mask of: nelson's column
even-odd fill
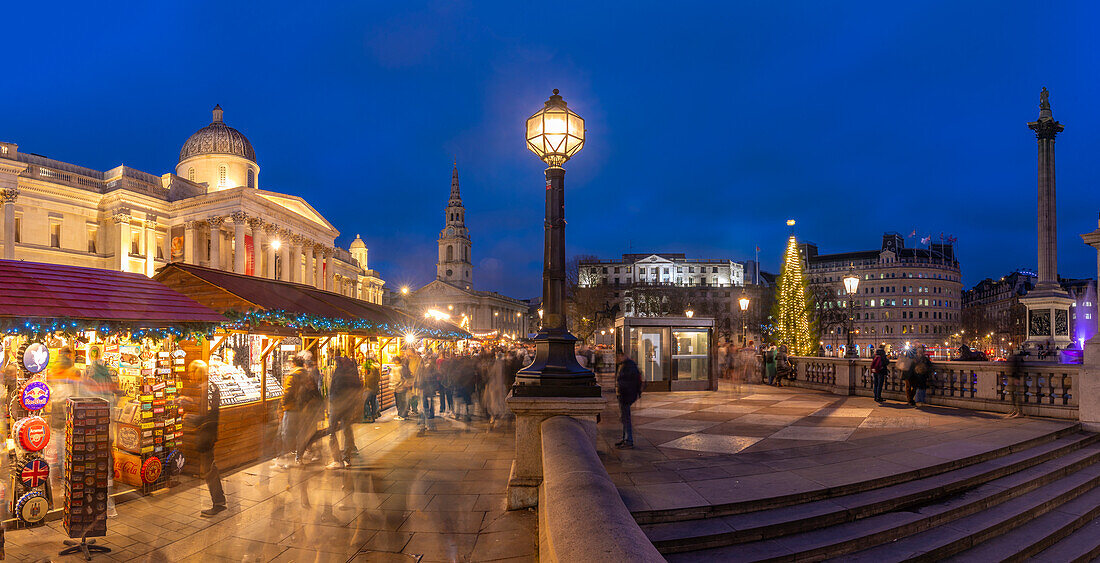
[[[1034,349],[1041,345],[1048,350],[1069,348],[1071,344],[1069,329],[1069,309],[1074,300],[1060,286],[1057,269],[1055,158],[1055,136],[1065,128],[1053,118],[1046,87],[1041,90],[1040,114],[1037,121],[1028,123],[1028,127],[1035,132],[1038,146],[1038,279],[1036,287],[1020,300],[1027,307],[1027,339],[1024,344],[1025,348]]]

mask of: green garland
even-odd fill
[[[119,334],[128,334],[134,339],[138,340],[148,338],[158,341],[171,336],[183,340],[194,340],[209,337],[218,327],[218,323],[177,323],[165,326],[150,326],[140,323],[124,321],[111,321],[59,317],[55,318],[0,318],[0,333],[7,335],[19,335],[30,336],[60,333],[70,336],[78,336],[88,332],[93,332],[102,337]]]
[[[398,336],[414,334],[418,337],[445,340],[453,340],[469,338],[470,334],[456,330],[450,330],[398,323],[377,323],[362,319],[333,318],[309,314],[288,312],[284,310],[254,310],[246,312],[230,311],[224,313],[229,322],[225,326],[230,329],[243,330],[265,325],[301,330],[310,330],[329,333],[342,332],[367,332],[382,336]]]

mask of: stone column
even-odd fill
[[[324,250],[325,262],[325,284],[323,288],[329,291],[335,291],[335,281],[334,249],[327,248]]]
[[[313,247],[312,252],[315,261],[314,266],[315,271],[314,276],[314,286],[320,289],[324,289],[324,254],[322,246],[318,244]]]
[[[225,218],[220,216],[213,216],[207,219],[210,228],[210,238],[209,261],[208,267],[220,270],[222,269],[221,250],[221,227],[224,222]]]
[[[18,189],[12,188],[0,189],[0,200],[3,206],[3,219],[4,223],[3,230],[3,258],[10,260],[15,259],[15,203],[19,194]]]
[[[187,220],[184,225],[184,262],[187,264],[197,264],[195,248],[197,241],[196,232],[197,222],[193,220]]]
[[[302,283],[306,285],[316,286],[316,280],[314,262],[314,249],[315,245],[312,241],[304,240],[302,249],[304,258],[303,278]]]
[[[1055,151],[1055,136],[1065,128],[1061,124],[1053,119],[1046,88],[1044,87],[1041,94],[1040,116],[1038,120],[1027,125],[1035,132],[1038,146],[1038,270],[1037,289],[1060,287],[1057,275],[1056,208],[1055,167],[1054,155]]]
[[[148,277],[152,277],[155,273],[155,262],[157,246],[156,241],[156,216],[152,215],[147,215],[147,219],[144,223],[145,229],[145,253],[146,257],[145,264],[145,273]]]
[[[289,230],[283,229],[279,229],[279,238],[281,242],[280,253],[280,258],[281,268],[279,272],[279,280],[284,281],[291,281],[290,276],[291,243]]]
[[[245,213],[239,211],[234,213],[230,216],[234,224],[234,238],[233,271],[238,274],[244,274],[246,269],[247,254],[246,241],[247,234],[246,230],[248,218]]]
[[[301,239],[300,235],[293,235],[290,242],[289,275],[289,282],[300,283],[300,279],[302,271],[302,254]]]
[[[277,279],[276,270],[276,258],[277,252],[273,245],[275,240],[277,240],[277,228],[272,224],[266,222],[263,226],[264,236],[268,240],[267,247],[264,251],[265,261],[263,277],[270,279]]]
[[[115,241],[117,245],[115,250],[114,269],[125,272],[128,271],[131,242],[131,237],[130,222],[131,218],[128,211],[122,211],[114,215],[112,219],[116,227],[116,232]]]
[[[263,248],[266,241],[266,226],[262,220],[252,218],[249,222],[253,238],[253,253],[254,259],[253,276],[265,278],[268,277],[265,272],[266,264],[266,250]]]

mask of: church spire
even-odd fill
[[[455,162],[452,174],[452,179],[450,197],[448,205],[451,206],[457,205],[462,206],[457,169],[457,162]]]

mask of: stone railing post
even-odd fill
[[[847,358],[841,363],[836,363],[835,382],[832,392],[839,395],[854,395],[855,391],[855,384],[859,376],[858,371],[859,367],[856,359]]]
[[[1083,428],[1092,432],[1100,432],[1100,333],[1085,342],[1084,360],[1075,383],[1075,391],[1078,402],[1078,412],[1079,420]]]

